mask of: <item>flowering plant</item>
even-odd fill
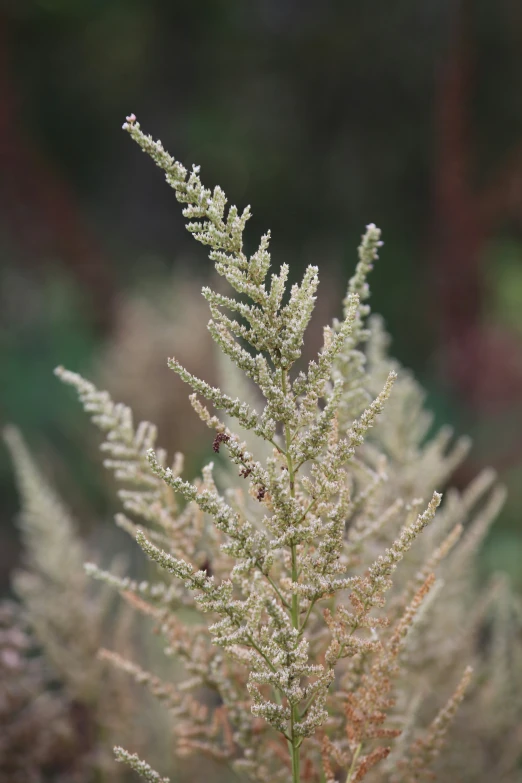
[[[202,751],[252,781],[356,782],[363,780],[406,782],[424,780],[435,761],[472,677],[467,662],[476,658],[473,634],[487,609],[470,621],[466,598],[472,555],[502,503],[503,492],[486,471],[462,495],[452,492],[440,509],[440,489],[468,449],[463,439],[450,448],[451,433],[445,430],[429,440],[430,418],[423,408],[423,395],[415,381],[388,357],[382,322],[369,316],[367,279],[381,248],[380,231],[371,223],[362,238],[356,270],[348,285],[343,318],[324,328],[323,349],[306,367],[300,364],[305,332],[312,314],[318,282],[318,268],[309,265],[300,283],[287,288],[288,265],[270,274],[269,232],[250,257],[244,252],[243,235],[251,210],[229,207],[222,189],[206,190],[195,166],[190,172],[143,132],[132,114],[123,127],[164,172],[196,240],[209,247],[216,270],[235,292],[235,297],[204,287],[211,315],[208,327],[215,344],[255,386],[258,404],[234,397],[200,379],[171,357],[168,364],[193,391],[190,399],[195,412],[213,432],[208,453],[226,453],[230,466],[225,486],[219,486],[210,461],[196,481],[183,479],[183,456],[176,454],[172,463],[156,444],[156,428],[146,421],[134,426],[131,410],[73,372],[58,367],[57,376],[74,387],[95,424],[104,432],[105,465],[115,473],[126,513],[116,518],[159,569],[158,582],[137,582],[88,565],[90,575],[115,587],[135,608],[155,618],[166,641],[166,652],[183,660],[187,678],[178,685],[162,680],[112,651],[101,656],[151,689],[171,711],[179,755]],[[115,756],[150,781],[168,781],[132,752],[118,747]],[[430,689],[428,677],[434,673],[444,692]],[[463,521],[476,517],[463,536]]]

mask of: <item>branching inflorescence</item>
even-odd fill
[[[235,298],[204,287],[211,314],[208,330],[221,351],[255,384],[260,397],[256,408],[213,387],[171,358],[168,364],[193,391],[190,399],[198,416],[213,431],[208,452],[226,453],[237,476],[224,491],[216,487],[210,462],[197,482],[184,480],[181,455],[169,467],[165,453],[156,447],[156,430],[146,422],[134,427],[131,411],[74,373],[58,368],[57,374],[76,389],[85,408],[105,434],[106,464],[123,484],[121,495],[128,516],[117,518],[164,575],[161,581],[136,583],[89,566],[89,571],[159,621],[169,652],[183,659],[188,679],[177,689],[142,671],[137,665],[106,652],[105,658],[151,688],[172,710],[180,755],[202,750],[253,781],[359,781],[380,769],[395,746],[401,749],[401,765],[392,764],[397,781],[420,780],[441,744],[470,678],[470,670],[455,672],[454,693],[446,692],[447,704],[408,745],[399,744],[412,710],[413,699],[396,698],[406,653],[417,663],[429,655],[422,643],[424,615],[431,612],[441,588],[434,572],[462,534],[461,515],[442,508],[442,531],[436,535],[429,532],[442,496],[428,485],[434,477],[443,483],[457,456],[445,458],[446,439],[422,446],[428,426],[408,426],[398,472],[396,428],[408,421],[404,410],[385,416],[397,376],[395,365],[384,376],[380,324],[368,327],[368,275],[378,257],[380,230],[369,224],[359,249],[359,261],[344,301],[344,318],[325,328],[323,348],[307,367],[300,363],[304,337],[315,303],[319,270],[309,265],[300,283],[287,288],[288,266],[270,273],[269,232],[251,256],[244,252],[243,235],[251,210],[229,207],[222,189],[206,190],[195,166],[190,172],[143,132],[132,114],[123,127],[164,172],[189,222],[187,228],[199,242],[208,246],[216,269],[236,294]],[[147,780],[164,780],[145,762],[118,747],[117,759],[129,764]],[[262,446],[259,456],[233,428],[236,421],[238,432],[250,431]],[[197,611],[200,621],[182,622],[179,606]],[[403,565],[410,577],[394,588],[394,570]],[[397,380],[414,399],[409,375]],[[201,694],[210,691],[218,695],[211,708]],[[423,459],[426,469],[421,475],[415,468]],[[384,436],[377,437],[381,420]]]

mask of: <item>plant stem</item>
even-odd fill
[[[351,783],[352,775],[355,769],[356,764],[362,749],[362,741],[357,747],[354,753],[348,774],[347,773],[346,783]]]
[[[299,746],[294,740],[292,743],[292,783],[299,783],[300,779],[300,765]]]

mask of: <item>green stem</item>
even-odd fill
[[[292,783],[299,783],[300,779],[300,764],[299,745],[292,739]]]
[[[268,441],[278,452],[284,456],[286,456],[286,452],[272,439],[268,439]]]
[[[283,606],[287,609],[291,608],[287,601],[285,600],[274,581],[266,573],[265,576],[272,587],[278,596],[281,601]]]
[[[346,778],[346,783],[351,783],[352,776],[355,769],[356,764],[362,749],[362,742],[360,742],[355,751],[353,756],[351,765]]]
[[[303,622],[300,628],[299,633],[301,635],[303,634],[307,624],[308,620],[313,609],[318,599],[315,598],[311,600],[307,613]]]

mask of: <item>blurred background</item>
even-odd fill
[[[212,273],[205,251],[186,233],[176,200],[161,174],[120,129],[126,115],[134,111],[143,127],[186,164],[199,163],[205,185],[221,184],[233,204],[254,206],[248,233],[253,242],[270,227],[274,262],[289,261],[295,279],[309,262],[320,265],[322,283],[310,346],[318,347],[320,325],[339,313],[342,292],[356,262],[356,246],[367,222],[381,226],[385,244],[372,281],[372,309],[384,315],[398,360],[414,370],[425,386],[438,423],[450,422],[458,433],[471,433],[475,447],[455,482],[463,484],[484,464],[494,465],[511,494],[483,552],[483,571],[505,569],[522,585],[522,163],[522,3],[518,0],[397,0],[393,3],[295,0],[201,0],[196,4],[165,0],[2,0],[0,9],[0,424],[15,423],[77,516],[87,540],[104,540],[116,505],[97,457],[97,439],[72,394],[52,376],[57,363],[80,371],[135,408],[136,415],[158,422],[164,445],[185,451],[195,467],[209,448],[194,435],[186,388],[166,367],[166,358],[174,354],[209,380],[216,374],[204,303],[197,291]],[[14,520],[19,505],[7,453],[0,450],[0,588],[5,594],[21,553]]]

